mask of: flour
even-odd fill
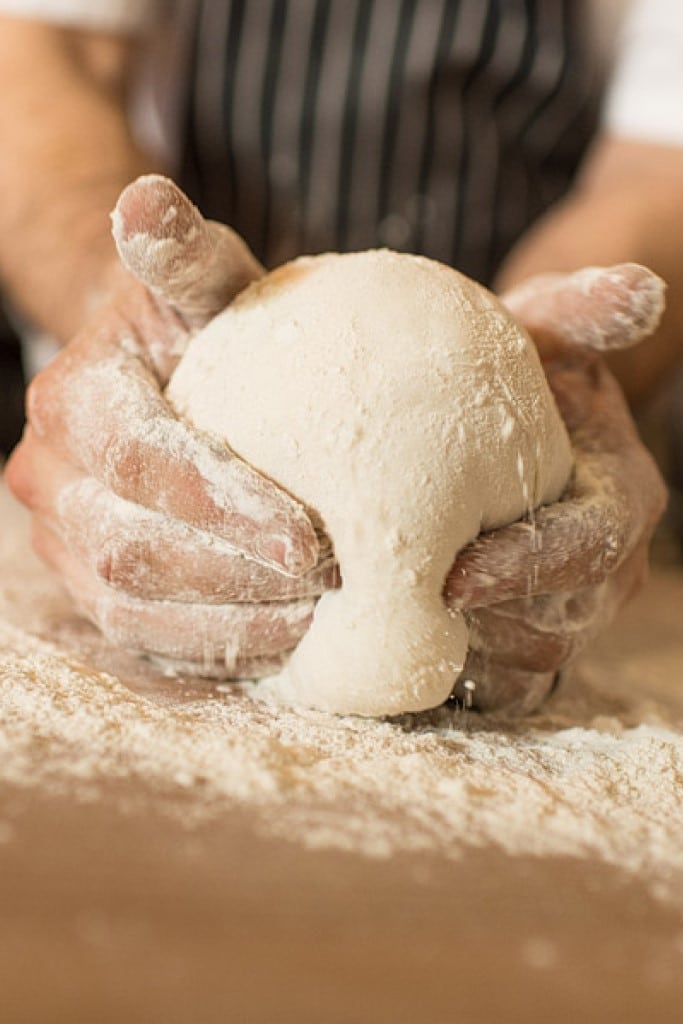
[[[572,467],[569,443],[532,343],[492,295],[451,269],[420,257],[379,251],[298,259],[253,285],[191,342],[166,392],[177,411],[194,425],[224,438],[234,451],[321,516],[341,567],[342,590],[326,593],[317,604],[313,624],[282,673],[267,688],[288,701],[338,712],[365,715],[393,714],[436,706],[448,697],[467,653],[467,631],[462,615],[444,606],[443,583],[458,551],[483,531],[510,523],[538,505],[558,499]]]
[[[138,812],[153,808],[192,829],[223,818],[237,807],[249,812],[257,830],[306,847],[341,849],[377,859],[408,851],[433,851],[456,862],[465,848],[491,845],[514,855],[594,857],[639,876],[663,897],[675,897],[683,873],[680,810],[683,787],[683,690],[679,682],[683,648],[679,612],[683,579],[658,575],[614,649],[579,666],[578,673],[536,717],[522,721],[480,717],[448,708],[391,722],[333,717],[316,711],[294,711],[258,702],[228,683],[220,690],[186,678],[166,679],[151,666],[112,647],[95,629],[78,620],[60,586],[29,550],[27,514],[0,489],[0,785],[87,801],[117,802],[116,781],[134,782]],[[12,822],[0,827],[0,842],[13,842]],[[119,810],[132,809],[129,794]]]
[[[572,701],[559,702],[540,719],[522,726],[499,720],[481,721],[449,709],[394,724],[354,719],[339,720],[315,711],[297,713],[251,701],[232,687],[218,700],[214,692],[188,702],[178,697],[153,702],[129,690],[120,679],[82,664],[63,649],[4,624],[0,626],[0,780],[21,786],[37,785],[51,792],[71,792],[93,800],[107,779],[138,780],[142,798],[152,799],[192,827],[240,803],[255,813],[261,830],[315,847],[342,848],[377,858],[400,851],[437,849],[456,859],[463,846],[493,844],[513,854],[595,856],[635,872],[683,868],[678,821],[683,773],[683,735],[651,708],[644,722],[629,728],[627,705],[618,716],[606,712],[615,695],[579,686]],[[190,791],[194,799],[190,808],[182,797]]]

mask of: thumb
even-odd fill
[[[200,326],[219,312],[245,287],[265,272],[240,236],[225,225],[206,220],[174,182],[160,175],[147,175],[138,178],[123,190],[112,214],[112,231],[122,264],[157,295],[173,307],[194,326]]]
[[[608,267],[586,267],[572,273],[550,273],[534,276],[513,287],[500,296],[502,302],[534,338],[542,337],[544,341],[603,352],[632,346],[653,333],[659,323],[664,307],[665,282],[646,267],[632,262]]]

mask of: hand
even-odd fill
[[[503,708],[523,713],[536,707],[552,688],[558,673],[614,615],[645,578],[649,539],[665,505],[666,491],[653,460],[640,442],[623,396],[598,352],[633,344],[654,331],[663,307],[663,283],[651,273],[633,263],[615,267],[536,277],[502,296],[505,303],[535,339],[548,379],[573,443],[576,467],[569,488],[561,501],[536,511],[533,518],[483,535],[460,554],[446,583],[446,600],[465,610],[471,629],[471,648],[455,693],[464,697],[463,683],[467,678],[475,682],[474,703],[482,709]]]
[[[167,179],[149,175],[125,189],[113,215],[115,237],[124,267],[114,270],[112,293],[96,315],[30,387],[27,402],[28,427],[9,464],[6,477],[11,488],[32,511],[34,548],[61,576],[81,611],[118,645],[163,656],[223,675],[258,674],[295,645],[309,623],[314,596],[333,580],[333,566],[321,560],[316,532],[300,504],[235,457],[225,446],[188,428],[174,416],[162,392],[192,333],[263,271],[241,240],[225,226],[204,221],[184,195]]]

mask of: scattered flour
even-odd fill
[[[683,878],[683,844],[680,821],[683,786],[683,695],[680,682],[681,644],[656,675],[647,652],[622,662],[618,676],[589,663],[541,714],[523,722],[473,716],[447,708],[390,722],[333,718],[317,711],[296,712],[258,702],[227,685],[223,691],[150,674],[141,694],[140,665],[132,658],[123,663],[93,628],[76,624],[68,600],[28,550],[26,517],[0,488],[0,782],[92,801],[115,779],[135,781],[141,803],[152,802],[192,827],[240,805],[252,811],[258,829],[310,847],[332,847],[381,858],[400,851],[432,850],[456,859],[465,846],[495,845],[513,854],[562,855],[599,859],[639,875],[669,899]]]
[[[237,692],[202,700],[154,702],[134,692],[116,677],[84,667],[55,646],[4,624],[0,628],[0,779],[19,785],[42,785],[61,792],[115,778],[133,779],[172,803],[173,790],[193,792],[195,821],[221,813],[226,805],[241,803],[260,813],[263,830],[309,845],[346,848],[372,856],[385,856],[399,850],[440,849],[456,855],[463,845],[497,844],[512,853],[592,855],[634,871],[683,867],[679,814],[683,782],[683,735],[663,723],[624,728],[612,717],[561,727],[568,719],[557,711],[523,728],[502,722],[477,722],[463,713],[445,710],[430,717],[393,723],[333,719],[317,711],[295,712],[267,706]]]

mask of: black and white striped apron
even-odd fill
[[[183,183],[208,215],[234,225],[268,266],[305,252],[362,249],[379,245],[425,253],[488,283],[508,250],[529,224],[566,190],[595,125],[597,83],[581,0],[203,0],[197,4],[192,67],[185,119]]]

